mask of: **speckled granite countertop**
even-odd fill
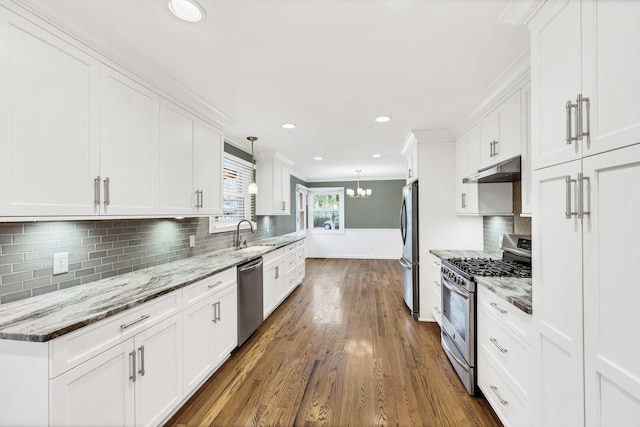
[[[526,313],[532,314],[532,283],[531,278],[522,279],[520,278],[511,278],[489,277],[477,276],[476,279],[478,283],[515,306]],[[487,258],[502,259],[502,252],[488,252],[476,250],[431,250],[430,252],[441,259],[454,258]]]
[[[297,236],[283,236],[254,242],[252,246],[264,245],[272,248],[248,253],[227,249],[152,267],[66,289],[16,302],[0,305],[0,339],[7,339],[38,342],[48,341],[153,299],[247,261],[304,238]]]
[[[528,314],[532,314],[532,283],[531,278],[521,279],[523,278],[485,277],[475,277],[478,283],[523,311]]]
[[[441,259],[454,258],[487,258],[502,259],[502,252],[487,252],[480,250],[430,250],[430,252]]]

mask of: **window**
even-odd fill
[[[223,161],[223,214],[218,216],[210,217],[210,232],[228,231],[230,228],[235,227],[238,222],[243,219],[251,220],[253,209],[253,197],[248,194],[248,185],[252,182],[253,173],[251,163],[231,155],[225,153]]]
[[[344,189],[341,187],[337,188],[310,188],[308,201],[309,205],[309,211],[308,215],[310,232],[321,234],[344,234],[345,221],[344,214]]]

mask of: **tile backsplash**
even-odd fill
[[[490,252],[501,251],[499,244],[499,238],[505,233],[513,233],[527,235],[531,235],[531,218],[519,216],[522,212],[521,193],[521,181],[513,182],[513,204],[514,216],[483,216],[483,242],[484,250]]]
[[[7,303],[153,266],[233,246],[235,231],[209,234],[209,218],[186,218],[182,219],[151,219],[5,223],[0,223],[0,303]],[[246,230],[241,231],[242,240],[252,241],[275,235],[275,217],[258,217],[258,230],[253,234]],[[53,275],[53,253],[67,252],[69,257],[69,273]],[[196,243],[195,248],[189,248],[189,235],[195,235]]]

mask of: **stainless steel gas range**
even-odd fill
[[[503,255],[502,259],[477,258],[456,258],[444,259],[441,264],[442,298],[442,346],[453,366],[468,392],[472,395],[477,393],[476,379],[476,277],[481,276],[526,278],[531,276],[531,237],[512,234],[504,234],[502,243]]]

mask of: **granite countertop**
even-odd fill
[[[525,279],[519,278],[491,277],[481,277],[476,277],[476,281],[482,286],[514,305],[514,306],[528,314],[532,314],[532,281],[530,277]]]
[[[128,309],[255,258],[304,238],[300,236],[282,236],[254,242],[250,246],[268,246],[272,248],[244,253],[231,248],[152,267],[31,298],[11,303],[0,305],[0,339],[6,339],[37,342],[45,342]]]
[[[431,253],[441,259],[456,258],[487,258],[502,259],[502,252],[489,252],[481,250],[430,250],[430,254]]]

